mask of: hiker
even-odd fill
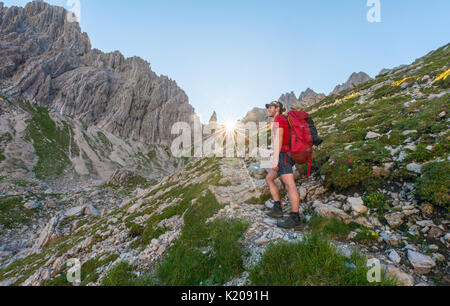
[[[274,138],[274,151],[272,157],[272,168],[266,178],[272,197],[275,202],[272,211],[267,215],[273,218],[280,218],[284,216],[278,188],[274,181],[279,177],[285,186],[288,193],[292,210],[288,219],[277,223],[280,228],[293,228],[301,226],[301,221],[299,212],[300,196],[295,183],[293,170],[294,162],[291,158],[288,153],[290,149],[290,139],[289,124],[287,118],[282,115],[286,110],[281,102],[275,101],[266,105],[269,117],[274,119],[274,127],[272,131]]]
[[[292,211],[287,219],[278,222],[278,227],[288,229],[297,228],[301,228],[301,221],[299,208],[300,202],[300,196],[294,178],[293,167],[296,163],[309,165],[308,174],[308,181],[310,176],[313,154],[313,145],[320,145],[323,141],[319,137],[313,121],[307,113],[302,111],[291,111],[287,117],[283,115],[286,111],[282,103],[278,101],[274,101],[266,105],[269,117],[274,119],[274,123],[272,131],[274,136],[274,152],[272,156],[272,168],[266,178],[272,196],[275,203],[271,211],[268,216],[274,218],[282,218],[284,215],[278,188],[274,180],[280,177],[288,193]]]

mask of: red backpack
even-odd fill
[[[291,139],[289,155],[294,162],[298,164],[308,164],[308,181],[311,173],[311,169],[313,158],[313,148],[314,140],[313,135],[311,131],[312,127],[315,130],[314,124],[312,120],[307,120],[311,118],[309,114],[303,111],[290,111],[287,117],[290,127],[290,135]],[[308,122],[312,122],[310,128]]]

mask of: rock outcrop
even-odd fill
[[[49,5],[41,1],[34,1],[23,7],[0,7],[0,90],[6,95],[35,102],[42,106],[52,107],[62,114],[73,116],[90,125],[96,125],[116,135],[151,143],[168,144],[173,137],[171,133],[171,126],[175,121],[191,122],[195,116],[194,109],[189,103],[187,95],[174,81],[165,76],[158,76],[150,68],[149,63],[138,57],[126,58],[119,52],[105,53],[92,48],[88,35],[82,32],[78,23],[69,21],[67,17],[68,12],[63,8]]]
[[[267,110],[262,108],[253,108],[252,110],[248,112],[246,116],[241,120],[242,123],[255,122],[257,123],[262,122],[266,122],[269,120],[267,112]]]
[[[363,72],[358,72],[360,73],[353,73],[346,82],[340,85],[336,86],[332,93],[333,94],[337,94],[341,92],[346,90],[350,90],[354,88],[360,84],[364,83],[372,79],[369,75]]]
[[[217,123],[218,121],[217,117],[217,113],[214,111],[209,121],[209,123]]]
[[[279,99],[279,101],[283,102],[289,110],[292,109],[300,109],[308,107],[316,104],[322,100],[326,97],[324,94],[319,94],[312,90],[313,89],[308,88],[308,89],[300,94],[299,98],[296,97],[294,92],[283,94]]]

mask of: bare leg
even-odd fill
[[[292,212],[297,213],[299,212],[300,196],[297,188],[295,182],[294,175],[292,174],[281,175],[281,179],[285,186],[288,192],[289,197],[292,209]]]
[[[276,202],[280,201],[279,189],[275,183],[275,180],[278,176],[276,172],[272,170],[271,170],[267,176],[266,178],[266,182],[268,185],[270,189],[271,194],[274,201]]]

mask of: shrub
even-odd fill
[[[422,200],[427,201],[439,206],[449,209],[450,195],[450,162],[446,161],[442,162],[436,162],[430,163],[424,166],[422,170],[422,176],[417,181],[416,187],[418,195],[420,196]]]
[[[390,200],[389,196],[383,193],[379,192],[374,192],[365,197],[363,197],[364,204],[368,207],[372,209],[376,209],[379,214],[383,214],[387,212],[389,210],[390,206],[389,200]]]

